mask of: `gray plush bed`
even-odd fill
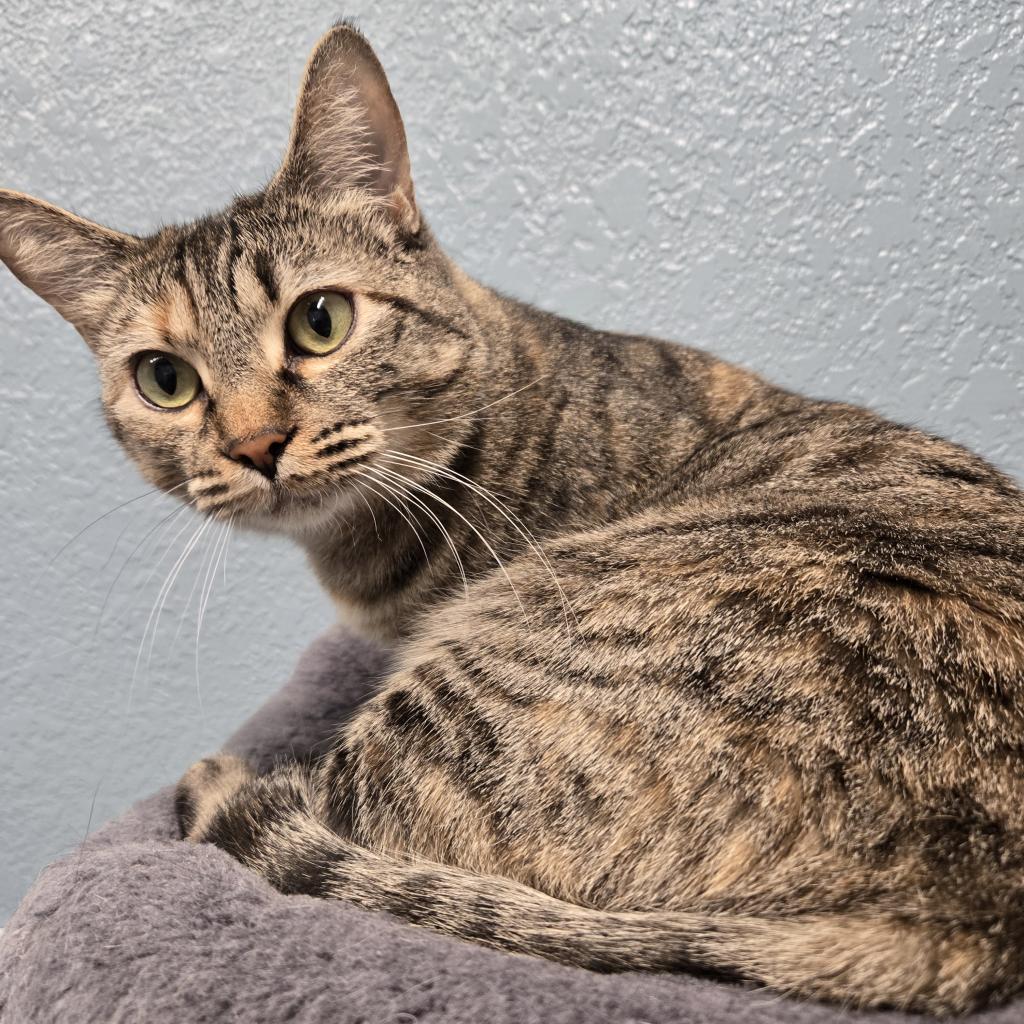
[[[170,787],[137,805],[127,815],[96,832],[81,848],[43,872],[0,938],[0,1020],[5,1024],[40,1022],[268,1022],[398,1024],[438,1022],[549,1024],[764,1022],[921,1021],[898,1014],[857,1013],[821,1005],[799,1004],[762,991],[692,977],[636,974],[600,975],[485,949],[342,904],[279,894],[217,849],[178,842]],[[291,681],[225,745],[264,767],[281,755],[315,749],[385,667],[378,652],[338,630],[318,640],[305,655]],[[1010,1024],[1024,1021],[1024,1000],[1015,1005],[975,1016],[971,1022]]]

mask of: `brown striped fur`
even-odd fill
[[[236,758],[211,758],[193,767],[178,788],[183,834],[219,845],[284,891],[342,898],[488,945],[599,969],[697,969],[749,979],[791,994],[949,1014],[1004,1000],[1024,986],[1024,498],[1014,483],[965,449],[854,407],[796,396],[706,354],[655,340],[596,331],[493,293],[456,268],[437,246],[416,207],[401,121],[376,58],[356,31],[341,24],[320,41],[309,66],[286,162],[267,188],[210,217],[142,239],[111,232],[20,194],[0,191],[0,258],[78,327],[97,355],[109,425],[148,479],[193,501],[202,514],[295,537],[346,616],[396,647],[396,669],[314,765],[287,764],[259,779]],[[282,344],[284,317],[299,294],[331,286],[353,294],[357,324],[335,355],[297,359]],[[134,352],[174,350],[198,369],[207,394],[180,412],[157,412],[140,401],[128,372]],[[273,482],[225,455],[231,442],[270,429],[293,432]]]

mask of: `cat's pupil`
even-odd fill
[[[313,330],[322,337],[327,338],[331,337],[332,324],[330,315],[326,308],[325,298],[322,296],[308,306],[307,315],[308,323]]]
[[[169,359],[159,359],[154,361],[153,366],[153,372],[154,378],[159,387],[168,395],[174,395],[177,389],[177,373],[173,364]]]

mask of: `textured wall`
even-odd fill
[[[677,4],[605,0],[553,5],[495,0],[372,3],[354,0],[347,7],[380,51],[407,119],[419,197],[441,239],[472,273],[509,292],[608,327],[656,333],[705,347],[818,395],[851,397],[981,448],[1009,471],[1024,476],[1024,346],[1024,208],[1020,187],[1024,138],[1024,8],[1014,0],[791,0]],[[278,685],[299,650],[331,617],[296,551],[281,543],[238,536],[208,601],[197,663],[196,612],[206,578],[198,548],[167,602],[152,657],[136,658],[148,615],[172,561],[142,539],[174,506],[149,496],[115,512],[60,550],[89,521],[144,489],[101,426],[90,356],[69,327],[4,273],[0,278],[0,532],[5,544],[0,569],[0,921],[39,867],[138,794],[176,776]],[[303,0],[194,6],[147,0],[5,0],[0,39],[0,183],[33,192],[120,228],[139,231],[198,214],[265,180],[276,166],[306,51],[339,10]]]

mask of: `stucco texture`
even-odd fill
[[[1024,476],[1024,203],[1024,7],[1011,0],[786,0],[672,4],[655,2],[505,3],[498,0],[322,4],[257,0],[204,6],[147,0],[5,0],[0,37],[0,184],[28,191],[122,229],[140,232],[197,215],[268,179],[282,150],[305,57],[314,40],[340,13],[354,18],[378,48],[406,119],[419,198],[440,239],[471,273],[507,292],[605,327],[664,335],[744,363],[779,381],[821,396],[849,398],[977,447],[1018,477]],[[211,750],[286,677],[299,652],[333,617],[297,551],[284,543],[240,535],[231,542],[225,574],[211,575],[199,544],[168,596],[154,646],[138,654],[150,611],[191,528],[158,528],[174,504],[152,495],[126,505],[76,536],[90,521],[146,489],[102,427],[90,355],[69,327],[5,273],[0,275],[0,789],[0,922],[8,915],[39,868],[140,795],[177,776],[193,759]],[[196,617],[211,579],[201,634]]]

